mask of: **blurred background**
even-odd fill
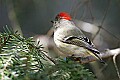
[[[44,49],[50,53],[48,55],[54,58],[59,56],[60,55],[65,56],[64,53],[59,52],[56,48],[52,38],[53,34],[53,30],[51,20],[54,20],[54,18],[59,12],[64,11],[70,13],[70,14],[73,18],[73,20],[77,26],[78,27],[94,42],[97,48],[101,51],[103,51],[107,49],[112,49],[119,48],[120,46],[120,0],[0,0],[0,32],[3,32],[3,26],[7,25],[13,28],[14,31],[18,30],[19,34],[21,34],[21,36],[28,37],[33,37],[37,44],[38,41],[46,48]],[[86,67],[90,69],[91,71],[95,73],[95,74],[99,80],[107,80],[105,79],[114,80],[118,80],[118,77],[114,66],[112,61],[112,57],[104,60],[109,64],[103,68],[103,65],[100,64],[96,62],[91,63],[86,65]],[[117,57],[117,62],[119,61],[120,56]],[[117,63],[119,68],[120,67],[120,63]]]

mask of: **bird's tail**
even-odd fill
[[[101,63],[105,64],[105,63],[102,59],[98,54],[98,53],[97,53],[92,50],[90,51],[91,50],[87,50],[88,53],[98,59]],[[100,54],[101,53],[99,53],[99,54]]]

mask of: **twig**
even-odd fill
[[[85,5],[88,1],[89,0],[85,0],[82,2],[80,1],[75,7],[73,10],[73,12],[71,12],[71,15],[73,16],[73,20],[76,16],[76,13],[77,11],[80,7]]]
[[[116,48],[118,49],[106,50],[106,51],[101,53],[99,56],[102,58],[106,58],[112,56],[113,56],[120,53],[120,48]],[[80,61],[82,64],[92,62],[98,60],[93,56],[88,56],[84,58]],[[82,55],[81,54],[77,54],[78,59],[79,57],[80,56]],[[73,57],[74,57],[74,56],[73,55]],[[80,57],[80,58],[81,58],[82,57]]]
[[[98,34],[103,26],[105,20],[108,12],[110,8],[110,6],[111,0],[108,1],[108,7],[103,11],[105,11],[103,17],[102,21],[101,22],[100,26],[99,27],[98,25],[99,29],[92,39],[93,41]]]
[[[46,57],[55,64],[57,63],[50,57],[46,54],[48,52],[43,51],[42,52],[44,55]]]
[[[94,21],[94,17],[92,13],[92,7],[91,0],[89,0],[87,8],[88,6],[90,14],[90,15],[92,19],[92,23]]]
[[[120,79],[120,75],[117,64],[116,63],[116,58],[120,53],[120,49],[118,54],[117,52],[113,57],[114,66],[115,66],[117,73],[119,79]]]
[[[111,0],[108,0],[108,6],[105,10],[102,21],[101,20],[101,25],[99,26],[103,26],[105,20],[108,12],[110,8],[110,6]]]

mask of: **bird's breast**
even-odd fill
[[[70,36],[79,36],[80,34],[79,30],[74,28],[74,27],[67,28],[61,27],[57,29],[54,33],[54,41],[58,49],[63,53],[69,55],[76,54],[80,54],[81,56],[85,56],[86,55],[85,52],[86,54],[86,49],[85,49],[82,47],[80,47],[76,45],[65,43],[61,41],[65,40],[63,39]]]

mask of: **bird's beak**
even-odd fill
[[[51,20],[52,23],[55,23],[53,22],[55,21]]]

